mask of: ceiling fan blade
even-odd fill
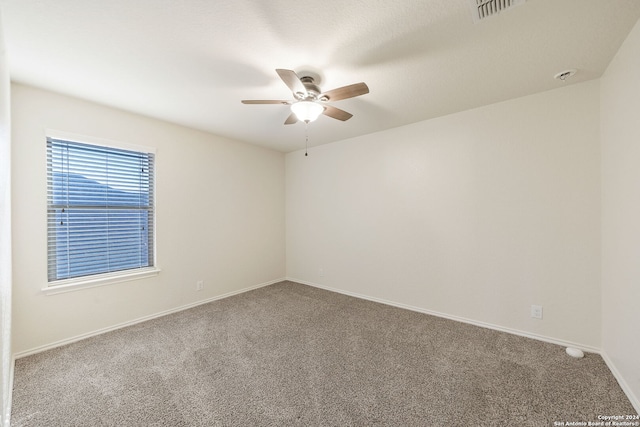
[[[242,100],[241,102],[244,104],[282,104],[287,105],[291,103],[293,101],[281,100]]]
[[[334,89],[326,92],[320,95],[320,97],[327,97],[329,101],[336,101],[340,100],[354,97],[369,93],[369,88],[364,82],[354,84]]]
[[[297,123],[298,119],[295,113],[291,113],[284,123],[286,125],[293,124]]]
[[[324,108],[323,114],[335,119],[342,120],[340,121],[345,121],[349,119],[353,116],[352,114],[345,111],[329,105],[324,105],[325,109]]]
[[[307,91],[304,85],[300,79],[295,72],[291,70],[281,69],[276,69],[276,71],[285,84],[290,88],[296,98],[306,98],[308,95]]]

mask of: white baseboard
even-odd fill
[[[640,415],[640,398],[635,395],[633,391],[619,371],[616,366],[606,352],[603,349],[600,353],[603,359],[614,376],[620,386],[626,395],[629,399],[635,410]]]
[[[280,282],[286,280],[285,278],[278,279],[245,288],[209,298],[150,315],[141,317],[136,319],[86,333],[51,343],[14,354],[14,360],[62,346],[88,338],[126,327],[174,313],[182,311],[218,300],[226,298]]]
[[[564,347],[572,347],[580,349],[587,352],[600,354],[601,350],[599,348],[584,344],[559,339],[506,327],[453,315],[396,302],[338,289],[314,283],[293,278],[287,278],[286,280],[354,297],[404,309],[469,324],[512,334],[554,344],[560,345]]]

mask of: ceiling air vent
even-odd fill
[[[527,0],[469,0],[472,10],[473,19],[476,23],[484,19],[497,14],[505,10],[523,3]]]

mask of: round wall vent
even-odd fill
[[[570,69],[557,73],[554,77],[554,78],[559,80],[564,81],[571,77],[575,75],[577,71],[577,69]]]

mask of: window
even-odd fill
[[[60,280],[117,272],[127,273],[132,270],[154,266],[154,154],[70,141],[47,137],[48,223],[48,279],[50,287]]]

